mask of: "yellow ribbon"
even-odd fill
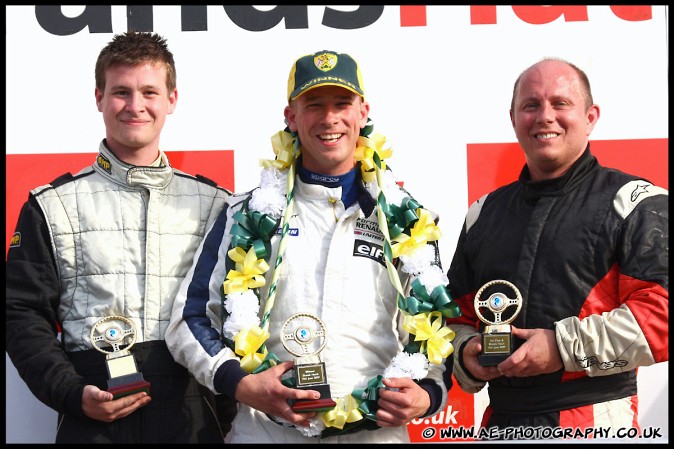
[[[381,162],[380,170],[386,170],[386,165],[384,160],[392,156],[392,149],[382,149],[386,141],[385,137],[379,134],[375,134],[370,137],[359,136],[357,146],[355,153],[355,160],[361,163],[361,168],[362,178],[364,182],[373,182],[376,178],[374,156],[375,152],[377,153]]]
[[[424,209],[420,208],[416,210],[419,218],[411,230],[409,235],[402,233],[392,239],[396,243],[391,246],[393,258],[397,258],[404,254],[411,254],[417,249],[429,242],[437,240],[441,237],[441,231],[435,224],[429,212]]]
[[[406,314],[403,325],[404,329],[410,333],[415,335],[415,341],[423,341],[428,358],[431,363],[438,365],[442,364],[442,359],[446,358],[454,351],[451,342],[456,334],[448,326],[443,326],[444,318],[440,311],[435,311],[428,314],[422,313],[412,316]],[[422,344],[422,353],[424,348]]]
[[[332,410],[319,414],[326,427],[334,427],[342,430],[345,424],[361,420],[363,417],[358,408],[360,404],[357,400],[350,395],[337,399],[336,405]]]
[[[256,326],[250,329],[244,329],[238,332],[234,337],[235,349],[235,353],[242,357],[240,361],[242,369],[250,373],[258,367],[264,360],[267,354],[266,347],[261,354],[256,352],[269,337],[269,333]]]
[[[269,266],[264,259],[257,259],[254,247],[251,246],[247,253],[242,248],[238,247],[233,248],[228,251],[228,255],[232,260],[236,262],[235,269],[229,271],[223,284],[225,294],[234,293],[241,293],[251,289],[260,287],[265,285],[264,273],[269,270]]]
[[[287,169],[294,161],[293,148],[294,137],[291,134],[285,131],[280,131],[271,137],[272,146],[273,150],[276,155],[276,160],[268,160],[266,159],[260,160],[260,165],[266,168],[272,167],[272,166],[279,170]]]

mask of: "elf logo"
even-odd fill
[[[356,239],[354,243],[354,251],[353,255],[359,257],[366,257],[371,259],[385,266],[383,247],[374,243],[363,240]]]

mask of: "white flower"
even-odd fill
[[[399,207],[404,199],[410,196],[403,191],[399,184],[397,180],[391,171],[385,170],[382,174],[383,179],[386,198],[387,203],[395,205]]]
[[[427,244],[418,248],[410,254],[404,254],[400,255],[400,259],[403,264],[402,271],[411,274],[417,274],[422,272],[429,268],[435,259],[435,250],[433,246],[429,244]]]
[[[276,167],[271,166],[271,167],[262,169],[260,175],[260,188],[272,188],[280,191],[284,193],[286,188],[287,182],[287,172],[282,172],[275,168]]]
[[[431,265],[421,272],[418,278],[421,283],[425,286],[426,292],[430,295],[436,287],[441,285],[443,286],[448,285],[449,281],[447,276],[438,265]]]
[[[379,189],[378,185],[376,181],[376,180],[372,182],[365,183],[365,187],[368,192],[374,199],[378,199]]]
[[[425,378],[428,372],[429,361],[424,354],[419,353],[409,354],[410,353],[401,352],[394,358],[384,372],[382,376],[386,378],[395,377],[410,377],[414,379],[420,379]]]
[[[260,181],[260,187],[252,192],[251,198],[249,204],[249,208],[277,219],[281,216],[286,205],[286,199],[285,195],[287,180],[287,173],[278,171],[275,167],[261,170]]]
[[[312,437],[319,436],[326,427],[324,423],[320,417],[318,415],[309,421],[309,427],[300,426],[296,426],[296,429],[305,436]],[[291,422],[277,416],[272,416],[273,420],[280,424],[284,426],[291,427],[294,425]]]
[[[401,205],[404,198],[409,196],[402,190],[392,172],[388,170],[382,170],[381,172],[384,191],[387,204],[392,204],[397,206]],[[365,184],[366,189],[374,199],[377,199],[380,192],[379,186],[376,180]]]
[[[399,378],[410,377],[409,373],[404,370],[400,367],[396,366],[388,366],[383,373],[383,377],[386,378]]]
[[[259,326],[260,320],[258,315],[259,309],[259,303],[256,295],[252,290],[248,290],[242,293],[229,293],[224,303],[226,309],[229,315],[223,326],[223,336],[232,340],[237,333],[243,329],[247,329]]]
[[[309,427],[299,426],[296,427],[304,436],[311,437],[319,436],[326,427],[322,419],[318,415],[309,421]]]

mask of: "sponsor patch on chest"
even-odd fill
[[[292,236],[295,237],[299,235],[299,228],[289,228],[288,231],[288,236]],[[282,228],[280,227],[278,227],[275,232],[275,234],[280,235],[282,234]]]
[[[367,240],[379,242],[384,242],[384,237],[377,222],[366,219],[360,218],[356,220],[354,231],[354,235],[356,239],[362,238]]]

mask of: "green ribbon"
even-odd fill
[[[461,315],[460,309],[457,303],[456,304],[445,286],[439,285],[433,289],[430,295],[427,293],[426,289],[417,277],[411,284],[413,295],[409,297],[405,298],[398,294],[398,307],[411,315],[416,315],[419,313],[429,313],[436,310],[441,312],[443,316],[450,318],[457,317]]]
[[[366,123],[365,127],[361,128],[359,135],[364,137],[368,137],[372,132],[374,128],[374,125],[372,120],[368,117],[367,123]]]
[[[415,341],[414,339],[415,335],[414,334],[410,334],[409,343],[404,347],[403,351],[410,354],[420,353],[424,353],[426,352],[422,352],[421,347],[422,348],[423,341]]]
[[[415,211],[422,206],[415,200],[409,197],[405,197],[401,203],[401,206],[392,205],[388,205],[385,203],[379,203],[381,204],[387,218],[388,225],[390,236],[393,239],[412,226],[419,220],[419,216]]]
[[[378,375],[368,381],[367,387],[363,388],[354,389],[351,395],[360,402],[358,409],[366,418],[375,421],[377,420],[376,415],[377,410],[378,410],[379,388],[384,388],[383,379],[383,375]]]
[[[266,370],[282,362],[273,352],[268,352],[263,361],[256,369],[252,371],[252,374],[257,374]]]
[[[252,246],[258,259],[267,259],[271,252],[271,238],[278,225],[278,221],[268,216],[257,211],[250,211],[246,206],[234,214],[233,219],[237,222],[232,225],[231,231],[232,237],[232,247],[240,247],[246,251]]]
[[[293,377],[287,377],[281,379],[282,384],[288,388],[295,388],[296,386],[295,378]]]

